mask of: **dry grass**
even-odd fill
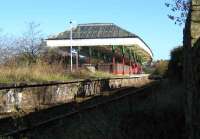
[[[64,67],[61,64],[51,65],[44,63],[38,63],[33,65],[27,66],[13,66],[15,65],[9,66],[0,66],[0,83],[10,83],[29,82],[38,82],[57,81],[67,81],[75,79],[90,79],[101,78],[105,78],[120,77],[112,74],[99,71],[97,71],[93,73],[91,71],[84,69],[77,71],[76,71],[72,73],[68,73]]]
[[[67,80],[71,79],[69,75],[65,74],[65,72],[64,68],[60,65],[52,66],[53,65],[48,65],[44,63],[39,63],[41,64],[37,64],[29,66],[22,66],[24,67],[18,66],[1,66],[0,69],[0,81],[1,83],[20,82],[40,82],[58,80]]]

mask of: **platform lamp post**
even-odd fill
[[[70,57],[71,59],[70,60],[71,72],[73,71],[73,60],[72,57],[73,59],[72,54],[72,32],[73,34],[72,29],[73,31],[72,21],[68,22],[70,23]]]

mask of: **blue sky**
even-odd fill
[[[170,50],[175,47],[182,44],[182,27],[177,26],[171,21],[166,17],[169,11],[164,4],[166,0],[5,0],[1,1],[0,10],[0,20],[1,18],[0,27],[4,33],[16,35],[20,34],[26,30],[26,23],[33,21],[41,24],[41,30],[45,35],[49,35],[57,33],[65,30],[70,27],[68,23],[70,19],[74,20],[78,23],[102,22],[109,23],[114,23],[136,34],[142,38],[153,50],[155,59],[169,59]]]

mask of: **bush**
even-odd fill
[[[158,61],[155,65],[155,72],[154,70],[153,75],[158,75],[164,77],[166,75],[168,68],[168,64],[169,62],[165,60],[162,60]]]
[[[169,62],[168,71],[167,73],[169,78],[171,78],[176,79],[181,81],[183,77],[183,47],[179,47],[175,48],[172,50],[170,55],[171,57]]]

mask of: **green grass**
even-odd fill
[[[125,76],[116,75],[106,72],[100,71],[90,72],[89,70],[83,69],[85,70],[80,70],[75,72],[69,75],[73,78],[76,79],[89,79],[104,78],[108,78],[123,77],[127,77]]]

